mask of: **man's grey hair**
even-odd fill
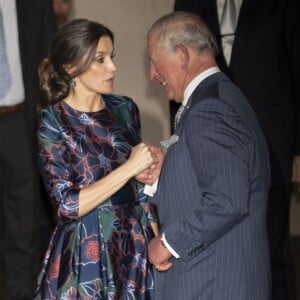
[[[163,48],[169,53],[174,53],[176,46],[181,45],[191,48],[197,53],[201,53],[205,52],[209,53],[215,57],[218,53],[219,49],[214,36],[201,18],[195,14],[179,11],[165,15],[156,21],[149,30],[147,36],[148,42],[152,36],[157,34],[157,46]]]

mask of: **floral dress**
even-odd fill
[[[78,199],[80,189],[104,177],[128,159],[132,147],[140,142],[140,121],[137,107],[130,98],[111,95],[104,95],[105,108],[97,112],[79,112],[63,101],[41,111],[38,135],[40,148],[39,155],[40,168],[47,191],[58,216],[58,222],[51,239],[39,277],[34,299],[129,299],[153,299],[154,286],[151,266],[147,260],[147,245],[153,234],[149,222],[156,221],[153,209],[147,201],[147,197],[143,192],[143,186],[133,179],[107,200],[82,218],[78,216]]]

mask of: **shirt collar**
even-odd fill
[[[187,104],[188,100],[193,92],[200,83],[201,82],[208,77],[220,71],[219,67],[215,66],[208,69],[196,76],[188,85],[185,90],[184,94],[184,98],[182,104],[184,106]]]

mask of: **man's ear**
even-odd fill
[[[189,51],[184,45],[180,44],[175,47],[175,48],[178,53],[180,56],[181,62],[181,66],[183,69],[187,68],[189,61],[190,57],[189,55]]]

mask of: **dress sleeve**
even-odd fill
[[[69,222],[78,219],[78,213],[79,205],[78,201],[80,188],[73,183],[72,166],[69,161],[68,157],[68,153],[63,135],[63,131],[61,126],[53,111],[49,109],[41,111],[39,115],[39,125],[38,132],[39,152],[38,154],[40,171],[49,197],[60,219],[65,222]]]

